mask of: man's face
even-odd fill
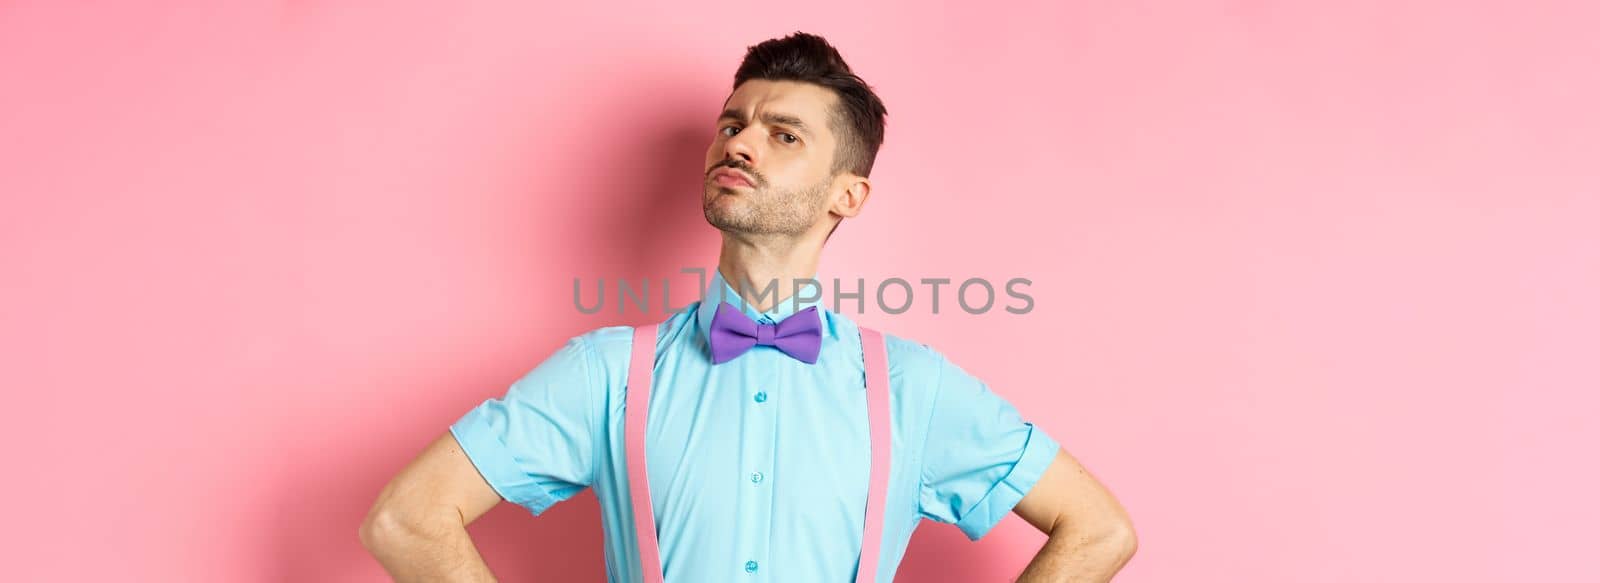
[[[739,233],[800,235],[814,228],[826,217],[834,177],[831,172],[836,141],[828,122],[837,97],[830,90],[813,84],[788,81],[749,80],[739,86],[728,99],[723,115],[716,121],[716,135],[706,154],[703,199],[705,219],[720,230]]]

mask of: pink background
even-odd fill
[[[931,8],[923,3],[546,7],[527,2],[338,5],[317,2],[105,3],[0,1],[0,352],[5,390],[6,581],[379,581],[384,574],[359,546],[356,527],[385,479],[469,407],[499,393],[571,335],[638,316],[579,315],[571,304],[572,278],[658,277],[715,261],[716,235],[697,210],[701,158],[743,47],[799,29],[825,34],[885,99],[891,115],[867,214],[841,228],[824,255],[824,277],[1030,277],[1037,308],[1029,315],[909,312],[860,319],[942,349],[1051,432],[1121,497],[1137,524],[1142,548],[1119,581],[1568,581],[1600,578],[1592,558],[1600,348],[1600,84],[1592,2],[1116,2]],[[590,581],[603,576],[597,503],[589,491],[538,518],[504,504],[471,528],[492,566],[507,580]],[[1002,581],[1020,571],[1044,537],[1014,515],[976,545],[947,525],[923,523],[900,580]],[[1019,351],[996,341],[1001,335],[1036,340]]]

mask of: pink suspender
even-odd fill
[[[863,346],[871,446],[871,465],[862,550],[856,579],[856,583],[873,583],[879,560],[891,457],[890,406],[886,348],[881,334],[865,327],[859,327]]]
[[[646,476],[645,441],[646,418],[652,381],[658,323],[635,327],[628,377],[625,406],[625,429],[626,459],[631,505],[634,510],[635,535],[642,567],[644,583],[664,583],[652,504]]]
[[[645,432],[656,345],[657,323],[635,327],[629,368],[625,415],[626,460],[631,501],[634,514],[635,534],[645,583],[664,583],[662,567],[645,462]],[[862,549],[855,581],[859,583],[873,583],[879,561],[890,464],[890,417],[887,354],[881,332],[859,326],[864,354],[871,452],[871,464]]]

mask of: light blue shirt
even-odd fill
[[[816,301],[797,303],[792,297],[764,314],[745,303],[715,268],[707,295],[669,317],[660,327],[646,443],[649,480],[665,577],[670,582],[728,582],[824,583],[854,581],[861,548],[870,459],[864,364],[857,324]],[[574,337],[511,386],[502,398],[486,400],[449,428],[480,473],[503,498],[538,514],[592,486],[601,507],[608,581],[636,581],[641,576],[626,471],[624,405],[632,326],[609,326]],[[956,525],[970,540],[978,540],[1015,507],[1053,460],[1059,445],[1040,428],[1024,421],[1011,404],[929,346],[885,333],[890,381],[892,461],[878,581],[891,581],[915,528],[924,518]],[[759,322],[778,322],[796,311],[817,304],[822,324],[821,354],[811,366],[770,346],[758,345],[727,363],[713,365],[707,343],[711,316],[723,298]]]

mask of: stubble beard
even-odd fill
[[[808,231],[824,206],[829,180],[825,179],[816,185],[796,191],[759,188],[743,193],[715,184],[706,184],[704,211],[706,220],[721,231],[739,234],[800,236]],[[747,201],[724,200],[725,197],[746,197]]]

